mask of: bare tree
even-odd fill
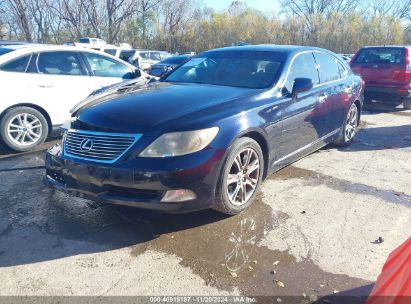
[[[52,8],[55,16],[56,14],[60,20],[66,24],[66,29],[70,32],[72,37],[76,38],[80,38],[84,33],[85,24],[86,20],[85,6],[83,0],[56,0]]]
[[[151,11],[157,7],[163,0],[140,0],[138,4],[137,9],[138,13],[141,15],[142,31],[142,38],[144,46],[144,47],[148,47],[148,43],[149,43],[147,35],[147,28],[149,16],[150,11]]]
[[[118,37],[122,24],[131,16],[136,12],[137,8],[137,2],[134,0],[106,0],[106,12],[108,32],[108,42],[112,43],[113,42],[118,42]]]
[[[10,13],[23,35],[23,39],[30,42],[33,41],[31,21],[28,15],[28,5],[27,0],[8,0],[7,2],[9,9],[7,13]]]
[[[167,34],[167,48],[173,51],[177,51],[177,36],[179,32],[184,29],[183,23],[189,18],[190,10],[190,1],[182,0],[166,0],[162,2],[160,10],[162,15],[163,23],[163,33]]]

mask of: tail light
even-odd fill
[[[404,70],[404,66],[394,71],[394,80],[399,82],[406,83],[411,83],[411,63],[410,52],[409,48],[405,48],[405,68]]]
[[[409,48],[404,49],[406,50],[405,54],[406,60],[406,70],[407,72],[411,72],[411,65],[410,50]]]

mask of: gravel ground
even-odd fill
[[[3,147],[0,151],[0,277],[5,279],[0,286],[0,295],[64,296],[169,295],[222,295],[272,296],[279,302],[308,303],[323,296],[334,303],[341,303],[345,299],[339,295],[352,295],[348,303],[361,303],[372,287],[389,253],[411,235],[411,111],[366,112],[363,117],[362,128],[353,145],[347,148],[327,147],[270,176],[264,183],[258,200],[249,210],[237,216],[227,217],[210,210],[184,215],[168,215],[126,208],[103,206],[50,190],[42,184],[44,150],[54,142],[47,143],[32,153],[13,154]],[[384,238],[382,244],[374,241],[380,237]]]

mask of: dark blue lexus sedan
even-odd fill
[[[261,45],[225,48],[207,51],[194,57],[158,81],[142,87],[128,82],[91,97],[72,110],[72,117],[63,138],[62,145],[55,146],[47,152],[45,181],[52,187],[101,202],[172,212],[186,212],[210,207],[228,214],[236,214],[251,205],[263,179],[273,172],[330,143],[346,145],[352,141],[358,127],[363,100],[363,82],[340,57],[329,51],[317,48],[293,46]]]

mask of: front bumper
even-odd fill
[[[215,197],[215,191],[220,169],[225,152],[221,150],[204,150],[191,155],[169,158],[126,158],[113,164],[108,164],[69,157],[63,154],[60,145],[55,145],[46,153],[46,174],[43,181],[50,187],[73,195],[105,203],[156,210],[173,213],[180,213],[194,211],[209,208],[213,204]],[[183,202],[162,202],[161,200],[167,190],[174,190],[176,189],[187,189],[192,191],[197,195],[196,199]]]

